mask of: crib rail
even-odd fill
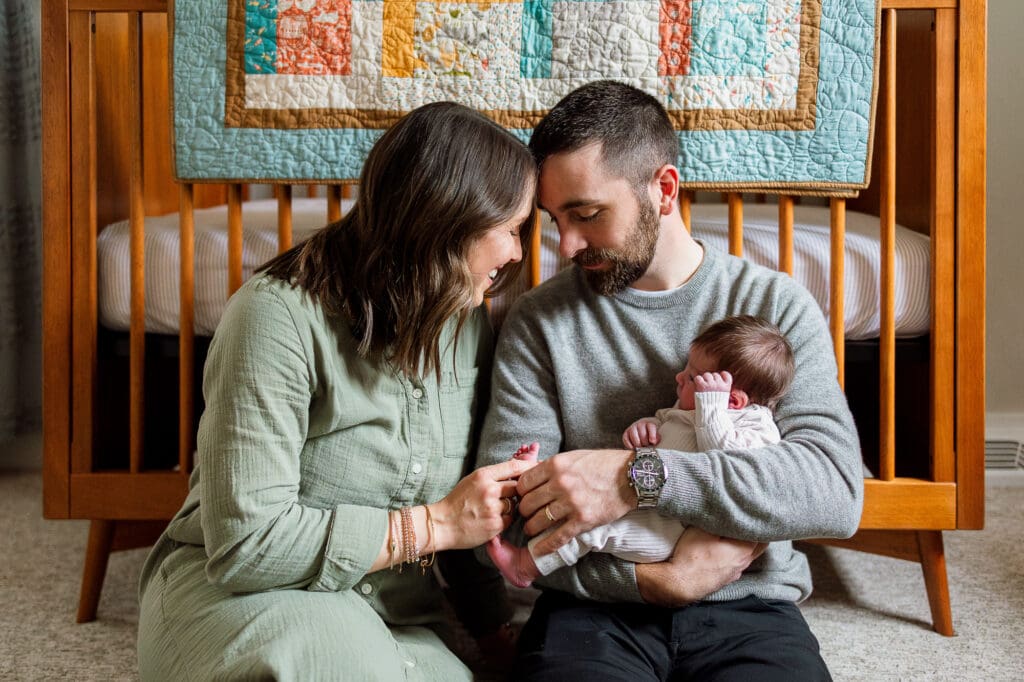
[[[110,498],[143,499],[114,512],[120,518],[167,518],[179,505],[195,450],[198,339],[195,334],[195,209],[226,203],[229,226],[227,297],[242,284],[244,201],[255,189],[241,185],[176,185],[170,181],[170,138],[167,119],[165,0],[70,0],[67,4],[43,2],[45,39],[70,46],[65,58],[67,83],[46,82],[47,195],[71,197],[66,206],[57,201],[46,210],[46,413],[47,516],[110,517]],[[830,200],[831,250],[828,319],[841,384],[846,384],[847,348],[843,332],[846,208],[873,213],[879,220],[881,257],[877,461],[866,494],[863,528],[936,528],[977,527],[982,523],[981,413],[962,406],[982,404],[981,389],[967,377],[982,356],[983,312],[963,297],[984,290],[983,259],[969,256],[985,244],[972,228],[974,216],[984,217],[984,155],[963,142],[984,132],[984,116],[957,104],[956,94],[976,92],[984,64],[972,62],[971,45],[984,54],[984,28],[960,22],[962,12],[984,12],[983,0],[883,0],[880,76],[872,187],[856,200]],[[932,235],[932,304],[928,354],[927,470],[904,476],[905,457],[898,444],[899,358],[895,328],[895,223]],[[180,331],[178,338],[176,457],[170,463],[149,458],[146,405],[151,390],[173,391],[149,375],[147,360],[144,217],[172,211],[180,212]],[[132,276],[128,382],[129,386],[128,457],[111,465],[96,448],[100,334],[97,318],[96,238],[100,227],[125,216],[130,220]],[[794,207],[800,197],[778,196],[778,270],[792,274],[794,265]],[[276,186],[279,251],[293,245],[292,185]],[[728,193],[729,251],[743,255],[744,205],[750,195]],[[325,221],[337,220],[350,187],[341,183],[325,188]],[[911,89],[913,78],[932,84],[929,96],[911,101],[898,95]],[[679,196],[684,222],[690,226],[693,193]],[[526,267],[531,286],[541,281],[539,260]],[[540,230],[535,230],[534,257],[539,254]],[[147,479],[144,495],[138,477]],[[51,50],[45,59],[61,59]]]

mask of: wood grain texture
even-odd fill
[[[41,188],[46,201],[42,202],[42,237],[45,247],[42,251],[42,321],[43,515],[47,518],[68,518],[70,509],[71,378],[72,312],[69,226],[71,221],[69,168],[71,147],[69,124],[68,80],[70,76],[69,51],[63,47],[69,44],[66,4],[55,0],[41,4],[42,166]]]
[[[958,527],[963,528],[982,528],[984,523],[985,316],[986,134],[986,42],[987,8],[985,0],[962,0],[960,7],[959,48],[959,78],[957,208],[957,402],[957,478],[960,494],[958,502]]]

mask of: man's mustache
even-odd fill
[[[582,267],[591,266],[610,261],[614,263],[617,259],[615,253],[609,250],[603,249],[586,249],[573,256],[573,262]]]

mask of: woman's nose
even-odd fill
[[[513,239],[514,246],[513,247],[513,253],[510,259],[511,262],[518,262],[522,260],[523,252],[522,244],[520,238],[517,237]]]

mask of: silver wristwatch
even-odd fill
[[[641,447],[634,450],[634,457],[628,464],[627,473],[629,482],[636,492],[638,499],[637,509],[654,508],[667,479],[667,472],[663,461],[657,450],[651,447]]]

